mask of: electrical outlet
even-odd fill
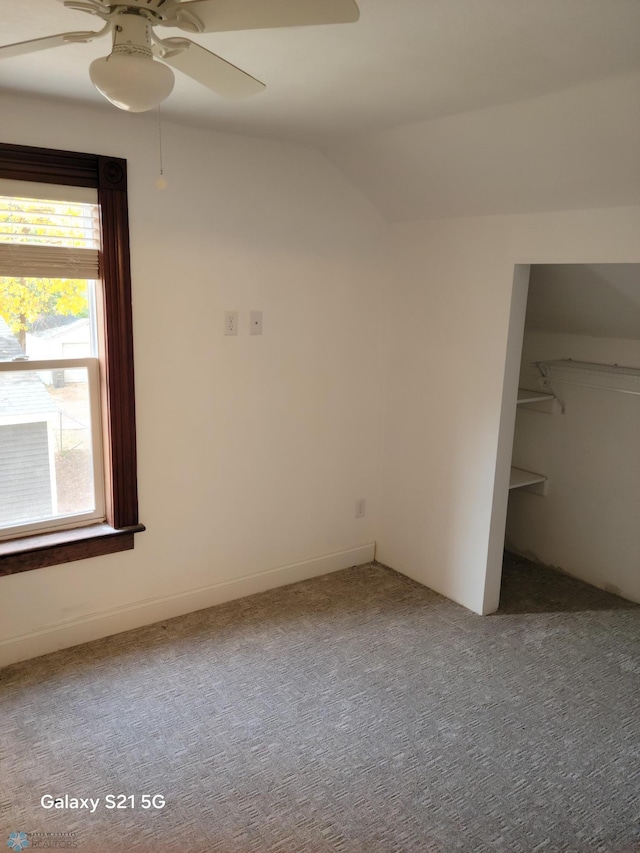
[[[366,516],[366,498],[361,498],[356,500],[355,505],[355,518],[362,518]]]
[[[224,335],[238,335],[238,311],[226,311],[224,315]]]
[[[250,329],[249,331],[250,335],[262,335],[262,312],[253,310],[250,313]]]

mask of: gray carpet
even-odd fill
[[[10,832],[75,832],[75,836],[28,837],[35,846],[73,844],[81,851],[185,851],[189,853],[495,853],[629,853],[640,850],[640,608],[557,574],[512,559],[506,562],[501,613],[482,619],[375,562],[10,667],[0,673],[1,778],[0,847]],[[101,798],[96,811],[44,810],[39,803],[42,795]],[[108,810],[104,798],[119,793],[135,796],[135,809]],[[167,799],[164,809],[142,810],[140,797],[160,793]]]

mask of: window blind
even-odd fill
[[[100,244],[98,205],[27,198],[0,196],[0,243],[63,246],[81,248],[98,248]]]
[[[36,198],[22,198],[0,195],[0,276],[23,278],[61,278],[94,279],[99,277],[99,256],[100,234],[99,209],[97,204]]]
[[[97,204],[97,190],[92,187],[85,187],[34,182],[3,178],[0,178],[0,196],[9,197],[35,199],[50,201]]]
[[[91,280],[100,278],[99,254],[98,249],[39,246],[0,243],[0,277],[26,278],[87,279]]]

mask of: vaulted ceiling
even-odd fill
[[[194,40],[267,83],[266,91],[242,102],[228,103],[178,72],[175,90],[162,106],[164,119],[212,129],[307,143],[321,147],[388,219],[398,221],[435,217],[527,212],[583,207],[640,204],[640,4],[636,0],[357,0],[362,14],[358,23],[272,30],[252,30],[193,36]],[[0,92],[37,95],[91,104],[106,111],[115,110],[93,89],[87,73],[90,61],[111,51],[108,37],[87,45],[75,44],[0,61]],[[98,28],[98,22],[84,13],[65,8],[61,0],[2,0],[1,42],[9,43],[76,29]],[[163,37],[185,33],[163,30]]]
[[[358,0],[362,18],[354,24],[196,35],[193,39],[267,83],[267,91],[243,103],[226,103],[198,84],[179,74],[176,87],[163,109],[167,118],[219,129],[313,141],[360,133],[368,133],[519,100],[640,68],[640,3],[633,0],[391,0]],[[101,103],[86,73],[91,59],[110,53],[109,37],[86,45],[68,45],[31,55],[2,60],[0,67],[0,89]],[[98,29],[99,21],[89,15],[63,7],[61,0],[2,0],[1,42],[8,43],[73,30]],[[185,34],[163,29],[163,36]]]
[[[526,328],[531,330],[596,337],[615,338],[639,340],[640,336],[640,264],[567,264],[563,265],[532,265],[527,306]]]

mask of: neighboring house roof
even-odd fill
[[[11,330],[7,322],[0,315],[0,361],[10,361],[16,358],[24,357],[25,354],[17,339]]]
[[[19,416],[29,416],[27,420],[33,420],[33,415],[43,415],[43,420],[50,414],[58,410],[48,393],[43,382],[35,372],[20,371],[13,373],[0,373],[0,420],[9,417],[13,419]]]
[[[33,415],[41,415],[46,416],[58,410],[51,398],[44,384],[36,372],[26,372],[21,370],[14,373],[0,372],[0,419],[27,416],[27,420],[34,420]],[[10,361],[16,358],[24,357],[24,353],[5,320],[0,317],[0,361]]]

